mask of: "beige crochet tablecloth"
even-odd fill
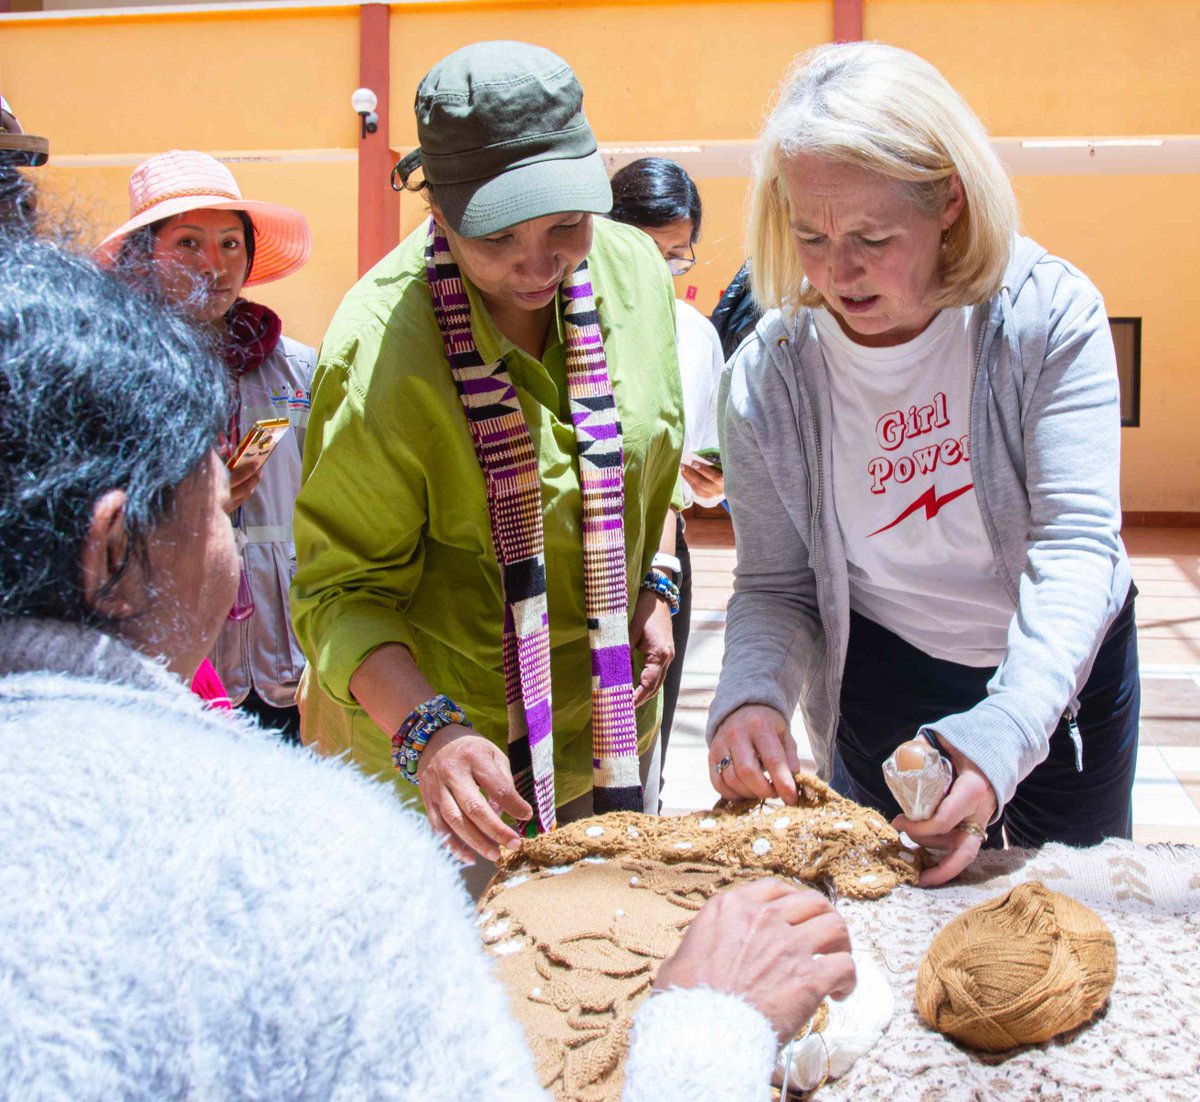
[[[871,957],[891,979],[895,1013],[881,1041],[840,1079],[826,1083],[814,1093],[821,1102],[881,1100],[888,1102],[983,1102],[994,1099],[1069,1102],[1200,1102],[1200,848],[1111,841],[1087,850],[1051,845],[1036,851],[986,852],[953,884],[928,891],[913,886],[918,864],[878,815],[841,798],[815,779],[799,775],[801,807],[749,804],[673,818],[619,815],[583,820],[529,842],[507,860],[479,905],[483,939],[526,1031],[544,1086],[572,1102],[609,1102],[619,1096],[629,1025],[657,970],[705,899],[746,879],[775,874],[836,885],[837,906],[849,926],[856,955]],[[914,1010],[914,984],[919,962],[938,931],[953,917],[1026,881],[1039,882],[1092,908],[1111,929],[1117,947],[1117,977],[1108,1005],[1094,1021],[1052,1042],[996,1056],[971,1053],[924,1025]]]
[[[1186,846],[1142,845],[1114,840],[1084,851],[1052,844],[1041,850],[984,853],[956,883],[934,891],[901,886],[880,901],[839,901],[857,950],[868,949],[888,971],[896,998],[896,1013],[881,1042],[842,1079],[826,1084],[813,1096],[823,1102],[885,1099],[889,1102],[975,1102],[1034,1099],[1060,1102],[1200,1102],[1200,848]],[[1089,905],[1109,925],[1117,944],[1118,974],[1107,1009],[1097,1020],[1065,1037],[1002,1057],[972,1054],[928,1028],[917,1016],[912,1002],[918,961],[941,926],[961,911],[1031,879]]]

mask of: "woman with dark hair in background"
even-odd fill
[[[618,170],[612,177],[613,203],[610,219],[637,227],[653,239],[673,277],[687,273],[695,263],[694,247],[701,233],[702,205],[695,184],[681,164],[662,158],[641,158]],[[702,449],[717,449],[717,390],[724,362],[719,339],[711,323],[686,301],[675,300],[675,330],[684,405],[684,453],[680,469],[685,485],[685,507],[693,498],[701,505],[715,505],[723,499],[723,483],[719,464],[695,454]],[[663,719],[660,740],[663,764],[679,692],[690,628],[692,573],[683,517],[676,511],[676,551],[681,609],[672,622],[676,656],[664,684]]]
[[[300,733],[295,694],[305,660],[291,630],[287,596],[295,561],[291,517],[297,491],[315,351],[283,335],[279,317],[266,306],[241,298],[243,288],[281,279],[304,265],[311,251],[311,235],[303,214],[275,204],[242,199],[234,177],[224,165],[202,152],[173,150],[138,164],[130,178],[130,219],[99,244],[94,259],[172,304],[210,333],[226,364],[232,386],[232,401],[222,426],[220,451],[227,457],[247,430],[260,420],[287,418],[291,429],[262,468],[249,465],[232,473],[230,505],[242,555],[243,586],[210,658],[233,704],[295,741]],[[202,669],[196,689],[208,682]]]
[[[386,788],[343,766],[280,744],[248,720],[208,716],[183,684],[218,634],[237,585],[238,563],[227,513],[230,480],[212,444],[225,416],[228,380],[191,327],[85,262],[43,244],[0,234],[0,845],[0,1056],[5,1098],[92,1100],[410,1098],[482,1097],[517,1102],[543,1097],[526,1044],[468,914],[468,902],[448,854]],[[776,1048],[806,1023],[824,995],[845,995],[855,983],[846,927],[819,893],[765,879],[716,896],[703,907],[634,1018],[624,1093],[629,1102],[686,1094],[767,1098]],[[416,1025],[422,1044],[402,1044],[397,1031]]]

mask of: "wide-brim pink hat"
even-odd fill
[[[114,263],[124,238],[134,231],[164,219],[196,209],[241,210],[251,216],[255,229],[253,264],[243,285],[250,286],[280,279],[304,265],[311,254],[311,233],[304,214],[276,204],[244,199],[230,170],[210,155],[196,151],[174,150],[149,158],[135,168],[129,180],[130,219],[102,240],[93,252],[93,259],[104,268]]]

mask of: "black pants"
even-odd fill
[[[681,565],[680,592],[680,605],[678,613],[672,617],[672,629],[675,655],[663,683],[663,710],[660,733],[660,744],[663,766],[665,766],[666,753],[680,688],[685,656],[690,633],[690,619],[692,604],[692,571],[690,555],[684,536],[684,522],[682,516],[677,514],[676,553]]]
[[[1031,848],[1053,841],[1079,846],[1096,844],[1106,837],[1132,837],[1131,799],[1137,753],[1140,692],[1134,607],[1135,590],[1132,585],[1124,606],[1107,633],[1082,693],[1076,721],[1083,744],[1082,771],[1077,768],[1076,753],[1065,716],[1051,735],[1048,757],[1020,782],[999,823],[990,829],[988,845],[1002,846],[1001,823],[1010,845]],[[891,818],[900,811],[884,780],[881,765],[898,744],[913,737],[921,726],[966,710],[983,699],[994,668],[973,668],[933,658],[866,618],[852,613],[836,746],[849,796]]]
[[[277,732],[285,743],[299,744],[300,722],[299,710],[297,706],[278,707],[270,704],[261,698],[252,688],[247,696],[236,708],[256,718],[264,729]]]

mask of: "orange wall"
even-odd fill
[[[1200,511],[1200,437],[1196,425],[1200,410],[1200,366],[1195,331],[1200,312],[1200,237],[1194,230],[1200,223],[1200,181],[1194,176],[1028,177],[1014,180],[1026,232],[1085,272],[1101,289],[1109,316],[1143,317],[1141,404],[1141,426],[1122,430],[1122,498],[1125,509],[1153,511]]]
[[[744,138],[755,134],[765,102],[786,65],[798,51],[828,40],[832,32],[832,7],[828,0],[727,0],[720,2],[584,3],[555,3],[398,6],[393,9],[391,43],[394,102],[405,109],[393,112],[392,146],[415,144],[415,131],[410,106],[418,80],[438,58],[471,41],[518,38],[557,51],[572,64],[585,91],[585,111],[601,142]]]
[[[354,6],[271,10],[0,19],[0,83],[30,131],[48,135],[53,155],[150,153],[174,146],[216,150],[340,150],[353,157],[358,127],[347,100],[358,82],[358,18]],[[602,143],[688,143],[753,137],[772,89],[793,55],[830,37],[832,0],[607,0],[479,0],[473,3],[395,3],[391,16],[392,147],[413,144],[412,93],[421,75],[438,57],[467,42],[490,37],[519,38],[548,46],[569,58],[586,89],[585,108]],[[997,136],[1200,134],[1200,3],[1187,0],[864,0],[865,34],[918,51],[943,70]],[[1126,509],[1200,511],[1200,454],[1187,415],[1200,408],[1200,379],[1186,326],[1199,312],[1193,227],[1200,223],[1200,180],[1195,176],[1024,177],[1015,181],[1027,231],[1080,266],[1104,292],[1110,313],[1144,317],[1142,427],[1123,432],[1123,484]],[[342,163],[234,164],[245,193],[304,209],[314,230],[314,258],[301,273],[254,293],[283,314],[289,333],[315,344],[357,268],[356,164]],[[676,282],[680,293],[696,285],[698,307],[707,310],[741,261],[746,180],[698,179],[706,215],[697,268]],[[69,205],[89,241],[124,218],[126,167],[53,168],[39,170],[49,205]],[[419,197],[399,197],[402,233],[422,217]]]
[[[358,77],[358,11],[349,8],[171,14],[0,20],[0,83],[27,131],[51,138],[51,163],[36,174],[48,195],[42,202],[67,212],[90,244],[128,217],[126,186],[131,166],[55,168],[55,156],[150,154],[174,147],[218,151],[239,150],[356,149],[359,122],[348,105]],[[297,274],[249,293],[282,313],[288,335],[317,344],[339,299],[357,275],[357,169],[352,160],[341,163],[231,164],[244,195],[290,205],[307,214],[314,236],[313,260]]]
[[[913,50],[937,66],[972,106],[992,134],[1004,135],[1200,133],[1200,74],[1196,63],[1200,34],[1200,4],[1192,0],[864,0],[864,36]]]
[[[267,12],[215,12],[206,14],[68,18],[47,16],[0,21],[0,76],[6,96],[18,109],[25,130],[50,136],[52,151],[71,154],[157,151],[176,143],[199,149],[275,149],[354,146],[358,122],[349,108],[349,95],[357,85],[358,14],[356,8]]]

